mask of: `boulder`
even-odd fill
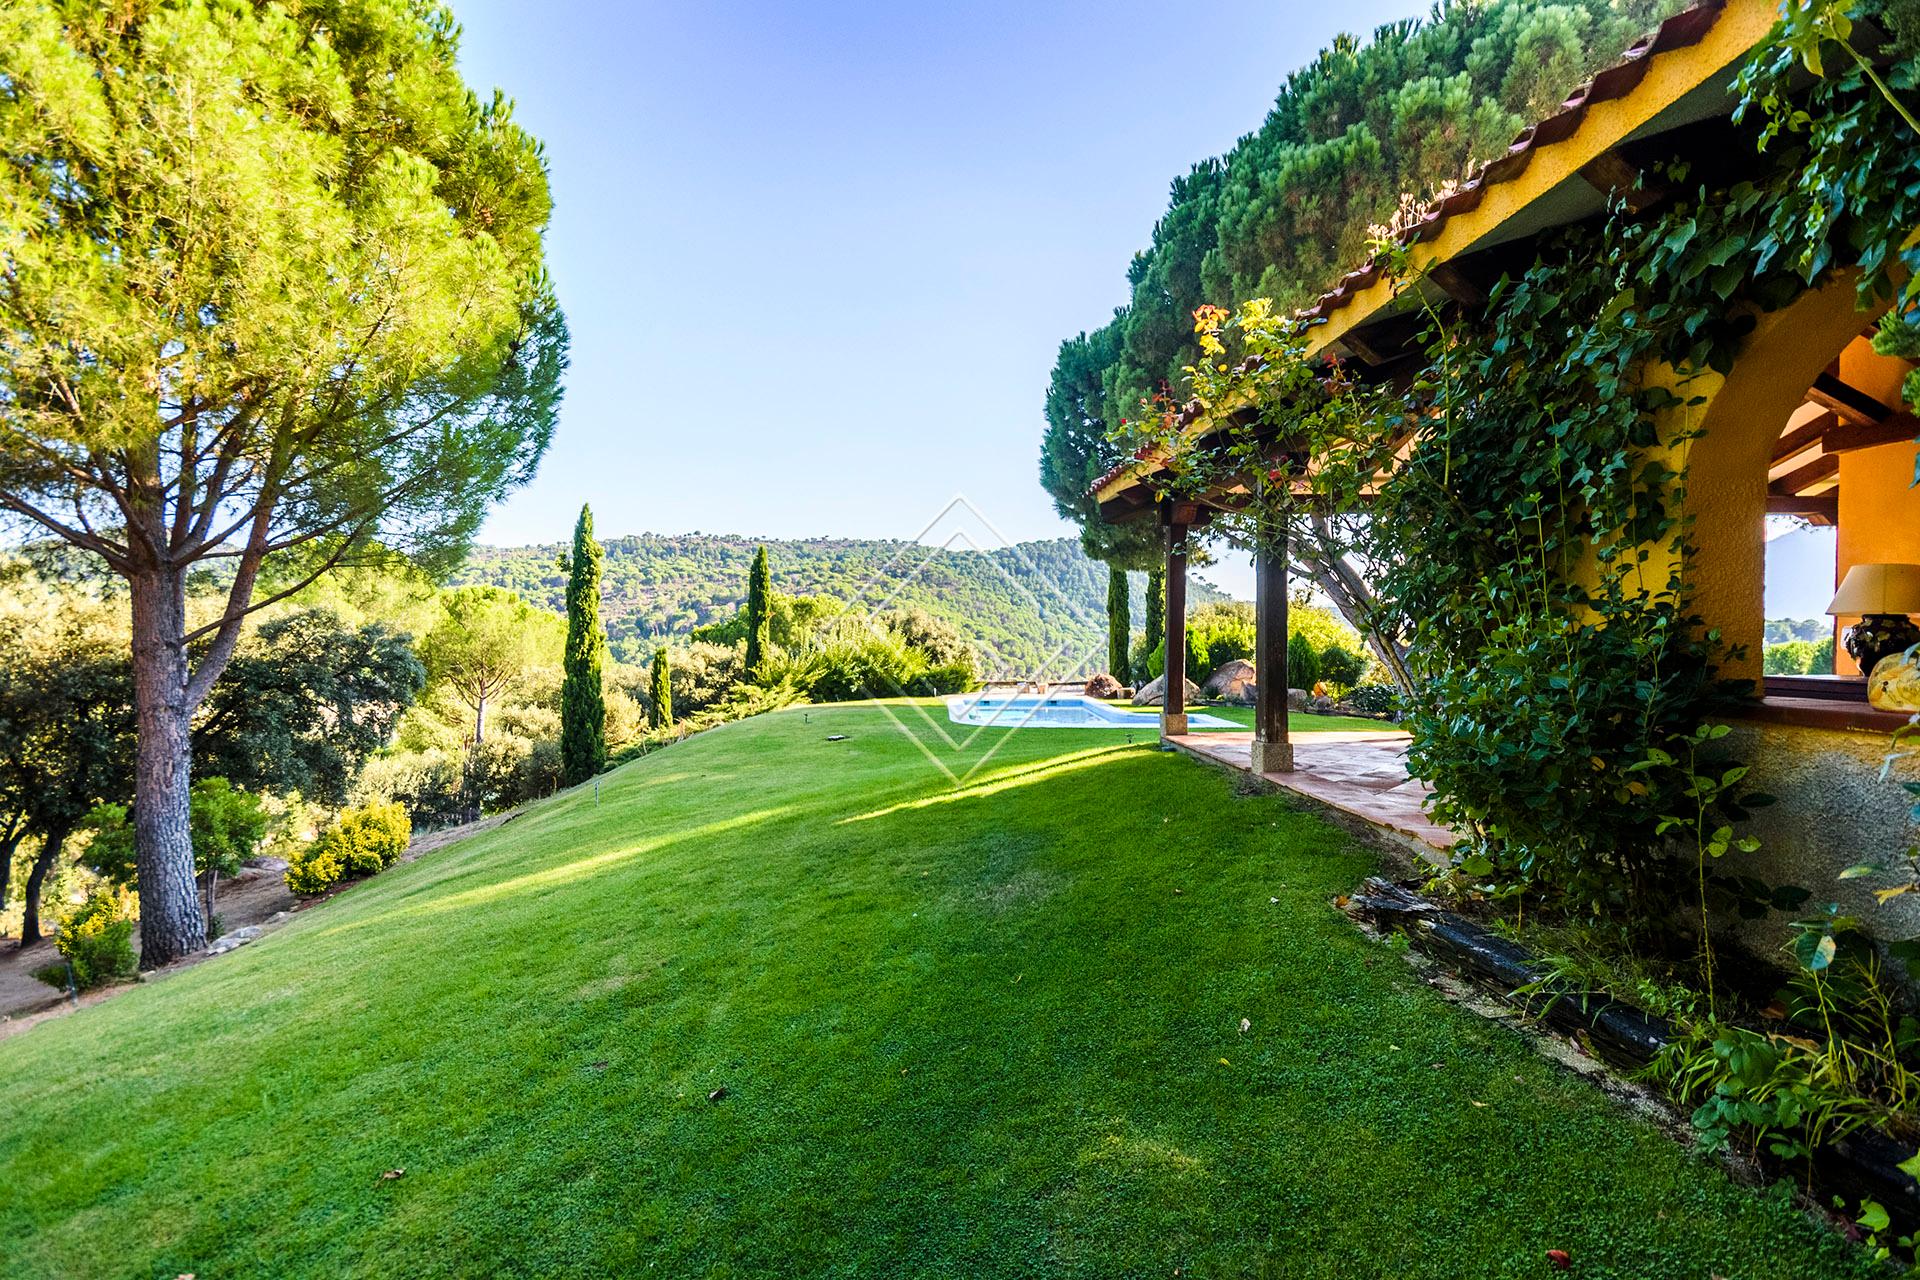
[[[1212,673],[1205,685],[1205,694],[1221,701],[1241,705],[1251,705],[1254,700],[1256,673],[1253,663],[1236,659],[1223,664]]]
[[[1310,695],[1307,690],[1292,687],[1288,692],[1287,703],[1289,711],[1298,712],[1307,711]]]
[[[1138,690],[1132,697],[1132,706],[1158,706],[1163,704],[1165,696],[1165,676],[1156,678]],[[1202,690],[1188,679],[1185,683],[1185,697],[1190,705],[1202,696]]]
[[[283,858],[268,856],[260,856],[245,860],[242,864],[245,868],[283,874],[288,868],[288,861]]]
[[[1334,701],[1326,695],[1319,695],[1311,698],[1307,708],[1313,714],[1331,715],[1337,711]]]

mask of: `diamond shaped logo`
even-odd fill
[[[987,690],[1039,693],[1052,685],[1084,675],[1094,667],[1104,642],[1086,643],[1071,637],[1080,628],[1104,629],[1104,617],[1059,589],[963,495],[956,495],[891,559],[859,586],[852,603],[871,615],[893,608],[907,585],[923,580],[947,553],[976,553],[1006,585],[1009,595],[1027,606],[1039,617],[1059,624],[1051,630],[1070,637],[1051,643],[1036,667],[1015,674],[1011,658],[988,647],[985,657],[990,671],[1012,678],[988,680]],[[1008,737],[995,732],[983,750],[974,747],[984,733],[1026,726],[1042,710],[1037,701],[1015,708],[1010,699],[995,706],[984,723],[956,723],[944,707],[930,708],[916,701],[899,706],[884,701],[879,704],[884,713],[955,786],[964,783],[990,761]],[[862,690],[870,697],[883,697],[891,691]],[[1013,560],[1017,573],[1004,561]]]

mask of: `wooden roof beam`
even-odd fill
[[[1826,433],[1823,439],[1825,453],[1837,454],[1889,444],[1912,442],[1920,438],[1920,419],[1909,413],[1895,413],[1882,421],[1870,424],[1841,424]]]
[[[1797,497],[1805,490],[1837,475],[1839,467],[1839,457],[1827,453],[1811,463],[1771,483],[1768,490],[1770,496]]]
[[[1836,413],[1844,421],[1853,425],[1870,425],[1882,422],[1893,416],[1893,410],[1875,398],[1844,382],[1832,372],[1825,372],[1817,376],[1808,394],[1808,400]]]
[[[1828,432],[1841,425],[1838,416],[1829,410],[1803,424],[1782,434],[1775,446],[1772,456],[1772,462],[1777,463],[1790,458],[1823,441]]]
[[[1579,169],[1580,176],[1591,186],[1610,201],[1618,199],[1630,213],[1637,214],[1651,208],[1666,198],[1667,192],[1665,188],[1648,180],[1644,172],[1616,148],[1603,151]]]

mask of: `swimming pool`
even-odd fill
[[[1129,712],[1079,693],[1057,693],[1048,695],[989,692],[951,697],[947,702],[950,719],[953,723],[1011,728],[1032,727],[1129,728],[1157,733],[1158,712]],[[1189,728],[1237,728],[1235,722],[1197,712],[1188,714]]]

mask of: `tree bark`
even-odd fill
[[[4,909],[11,884],[12,862],[23,835],[17,814],[7,825],[4,832],[0,832],[0,910]]]
[[[23,919],[20,946],[24,948],[40,940],[40,901],[44,882],[69,834],[68,829],[58,828],[45,833],[41,847],[29,872],[24,888]]]
[[[141,924],[141,968],[160,967],[206,946],[206,923],[201,910],[190,832],[190,719],[185,618],[184,575],[177,569],[164,566],[141,570],[130,577],[136,718],[135,794],[133,810]]]

